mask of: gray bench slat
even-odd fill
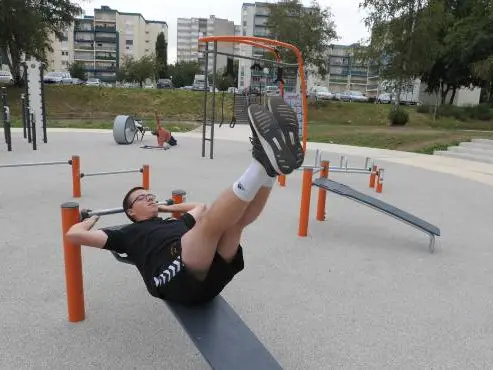
[[[164,301],[182,326],[204,358],[214,370],[256,370],[260,369],[271,370],[283,369],[280,365],[254,334],[236,313],[223,297],[219,295],[209,303],[193,307],[188,307],[172,302]],[[124,256],[112,251],[114,257],[121,262],[133,265],[133,263]],[[103,228],[105,229],[118,229],[126,225],[120,225]]]
[[[346,197],[354,199],[366,204],[377,208],[391,215],[401,219],[429,233],[440,236],[440,229],[437,227],[409,213],[373,197],[369,196],[349,187],[349,186],[324,178],[318,178],[313,183],[314,185]]]

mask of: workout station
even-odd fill
[[[63,159],[15,162],[17,147],[13,148],[9,99],[4,88],[1,93],[4,135],[8,154],[0,159],[0,169],[15,169],[1,189],[4,214],[11,213],[9,200],[22,198],[21,186],[12,185],[14,176],[24,187],[39,175],[29,173],[31,167],[71,166],[69,178],[43,171],[44,182],[37,186],[32,213],[16,212],[6,228],[10,234],[24,232],[33,240],[14,241],[20,256],[10,251],[2,255],[14,274],[33,271],[42,287],[31,288],[23,275],[16,290],[28,289],[34,299],[25,305],[9,304],[4,315],[14,315],[27,339],[32,327],[41,326],[26,350],[33,351],[47,337],[52,348],[39,363],[69,363],[71,350],[60,349],[64,343],[95,356],[93,366],[108,367],[107,361],[129,368],[150,367],[172,361],[174,368],[251,369],[277,369],[326,368],[358,364],[375,354],[367,363],[378,368],[395,361],[401,365],[410,359],[407,353],[398,353],[398,361],[392,356],[401,349],[427,339],[430,333],[412,332],[408,323],[426,325],[456,301],[434,302],[435,291],[443,299],[453,272],[444,268],[444,258],[459,266],[465,255],[452,256],[462,250],[453,241],[463,235],[445,215],[451,210],[437,205],[444,196],[437,193],[442,174],[388,160],[383,156],[358,156],[354,160],[325,146],[309,150],[314,161],[305,160],[290,176],[277,175],[272,207],[266,207],[266,215],[252,228],[244,247],[245,269],[225,290],[210,302],[192,308],[168,301],[147,301],[133,261],[124,253],[84,249],[83,244],[70,242],[66,234],[75,224],[99,215],[95,230],[120,230],[129,225],[121,199],[130,184],[152,191],[158,205],[169,206],[192,201],[209,202],[230,180],[226,165],[238,173],[236,160],[250,159],[248,136],[241,145],[238,140],[215,140],[216,129],[228,131],[248,127],[248,107],[252,104],[268,105],[267,86],[279,86],[280,95],[296,114],[303,151],[308,154],[308,110],[305,64],[297,47],[272,39],[242,36],[203,36],[205,71],[212,60],[211,83],[205,78],[202,132],[173,134],[164,128],[165,112],[155,112],[155,125],[125,112],[114,117],[112,130],[99,134],[74,133],[50,133],[50,142],[64,143],[63,151],[37,146],[37,131],[41,130],[43,142],[47,144],[47,118],[42,87],[42,69],[34,60],[25,63],[28,82],[21,106],[23,134],[42,160],[55,153]],[[224,118],[225,93],[216,93],[217,56],[248,61],[259,93],[233,95],[233,112],[231,120]],[[254,58],[222,51],[221,43],[262,48],[272,58]],[[49,208],[39,222],[41,231],[19,226],[26,218],[39,213],[38,198],[61,206]],[[82,202],[82,182],[91,177],[102,177],[99,191],[85,191]],[[430,189],[411,186],[403,175],[420,179],[429,176]],[[30,318],[26,311],[45,305],[47,313]],[[430,216],[443,226],[446,243],[435,243],[442,234],[440,228],[427,220]],[[283,62],[281,50],[295,54],[297,63]],[[117,177],[110,182],[107,176],[129,174],[128,184]],[[63,185],[72,184],[71,197],[63,193]],[[32,159],[30,147],[19,159]],[[9,351],[20,348],[20,342],[9,343]],[[423,234],[413,232],[413,228],[427,235],[429,244],[422,243]],[[441,333],[441,328],[433,328],[432,338]],[[179,218],[184,212],[171,212],[170,217]],[[72,146],[66,142],[79,134]],[[10,334],[18,328],[10,323]],[[18,319],[21,314],[27,318],[25,323]],[[58,265],[52,267],[49,255]],[[402,339],[403,331],[411,337]],[[26,360],[15,359],[17,365]],[[168,149],[167,154],[155,154]]]

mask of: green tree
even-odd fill
[[[158,36],[156,40],[155,47],[156,58],[157,78],[160,79],[169,77],[168,73],[167,50],[167,45],[163,31]]]
[[[81,80],[86,80],[87,78],[87,70],[84,64],[85,63],[83,63],[79,61],[75,61],[75,62],[70,64],[69,67],[69,71],[71,75],[71,77],[80,79]]]
[[[168,71],[169,75],[171,76],[174,87],[192,86],[194,80],[194,76],[201,73],[200,65],[196,62],[178,62],[175,64],[169,66]]]
[[[321,8],[317,1],[313,0],[310,7],[305,8],[300,0],[280,0],[279,2],[268,4],[270,15],[265,24],[270,37],[296,46],[301,52],[306,66],[312,65],[316,67],[319,75],[324,76],[327,74],[327,50],[329,46],[337,37],[333,20],[329,8]],[[284,61],[292,63],[297,63],[293,51],[280,50]]]
[[[12,74],[18,85],[20,81],[20,68],[23,54],[28,58],[31,56],[46,63],[46,51],[52,51],[50,39],[52,35],[59,39],[63,39],[63,30],[73,23],[75,16],[81,14],[82,10],[80,6],[68,0],[0,0],[0,47]]]
[[[412,80],[420,76],[422,72],[432,66],[440,51],[440,46],[437,39],[441,26],[441,17],[443,13],[443,5],[438,2],[432,4],[425,0],[365,0],[359,5],[369,13],[364,20],[366,25],[371,31],[371,35],[368,45],[363,45],[356,53],[361,59],[371,63],[375,63],[380,72],[380,77],[393,82],[391,84],[396,91],[395,110],[399,106],[402,88]]]
[[[156,74],[156,63],[154,55],[146,55],[135,61],[133,58],[126,58],[121,65],[117,73],[117,79],[121,81],[134,82],[138,82],[141,88],[143,87],[145,81],[150,78],[154,78]]]

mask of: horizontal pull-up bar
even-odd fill
[[[6,164],[0,165],[0,168],[19,167],[38,166],[52,165],[71,164],[71,160],[65,160],[67,161],[62,161],[42,162],[36,162],[24,163],[10,164]]]
[[[134,169],[130,170],[123,170],[109,171],[105,171],[89,173],[80,173],[80,177],[83,178],[83,177],[96,176],[108,175],[117,174],[130,173],[143,172],[143,170],[141,169]]]
[[[81,211],[81,220],[97,215],[98,216],[110,215],[119,214],[124,212],[123,207],[119,207],[115,208],[110,208],[106,209],[94,210]],[[174,203],[173,199],[168,199],[168,200],[161,202],[157,202],[157,205],[173,205]]]
[[[273,60],[262,58],[252,57],[241,55],[230,53],[211,50],[207,51],[204,51],[205,56],[207,57],[209,53],[215,53],[218,55],[230,56],[234,58],[247,59],[247,60],[258,61],[267,62],[277,66],[298,67],[298,63],[293,63],[279,62],[275,60]]]

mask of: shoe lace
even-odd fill
[[[258,138],[256,137],[249,137],[251,143],[253,147],[253,149],[260,150],[262,149],[262,146]]]

